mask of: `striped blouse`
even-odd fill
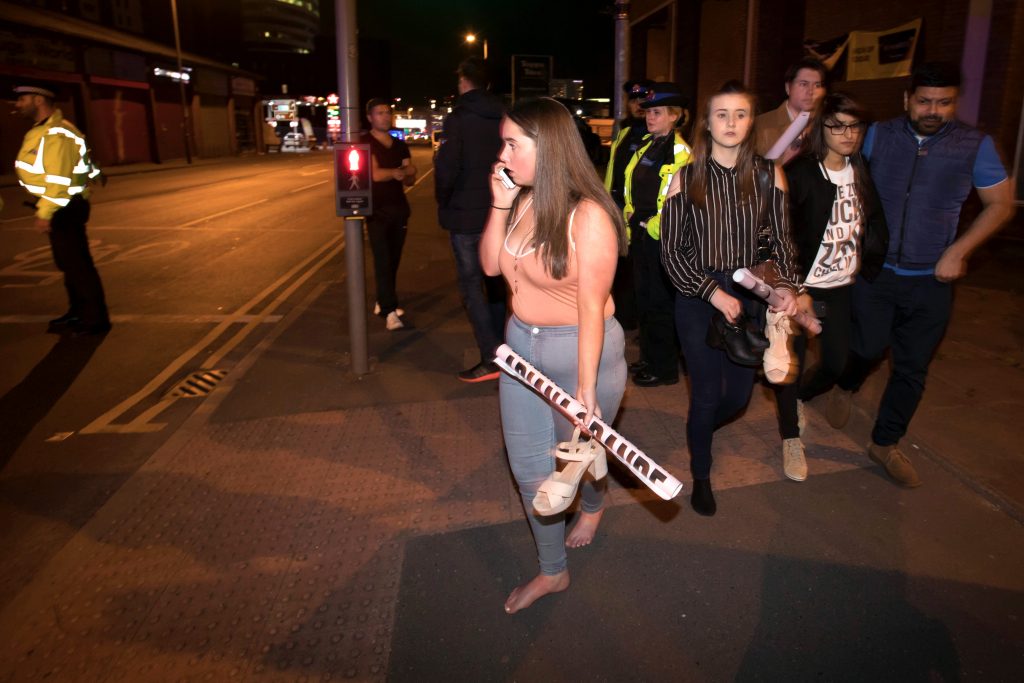
[[[736,170],[725,167],[708,157],[708,185],[705,206],[700,209],[686,199],[691,166],[682,168],[681,191],[665,201],[661,225],[662,262],[672,283],[684,296],[699,297],[708,302],[720,286],[708,273],[730,271],[758,263],[758,219],[763,202],[770,201],[765,212],[770,229],[771,258],[775,261],[782,277],[779,285],[792,287],[796,280],[795,249],[790,232],[786,194],[774,185],[774,167],[772,162],[756,158],[756,163],[767,163],[772,183],[771,197],[765,197],[757,185],[755,164],[754,201],[740,205]]]

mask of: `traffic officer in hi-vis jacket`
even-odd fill
[[[62,273],[69,300],[69,308],[65,314],[51,321],[48,331],[75,336],[105,334],[111,328],[102,285],[89,250],[86,227],[90,212],[89,186],[100,174],[100,170],[93,165],[86,140],[80,131],[62,116],[62,112],[54,107],[55,93],[46,87],[22,84],[14,89],[17,111],[35,123],[26,134],[14,165],[20,184],[33,196],[36,210],[34,227],[49,236],[54,263]]]

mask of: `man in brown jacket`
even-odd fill
[[[798,114],[805,111],[813,113],[826,94],[826,80],[827,70],[821,62],[812,58],[803,58],[789,67],[785,77],[785,90],[788,98],[777,108],[758,116],[756,120],[756,153],[763,156],[768,152]],[[783,165],[796,155],[802,142],[802,136],[798,136],[777,161]]]

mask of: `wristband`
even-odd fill
[[[492,204],[491,207],[495,209],[502,210],[511,210],[512,207],[502,207]]]

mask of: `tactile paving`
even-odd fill
[[[0,656],[13,680],[216,680],[383,680],[386,674],[405,540],[415,536],[523,519],[502,446],[496,396],[303,414],[202,426],[176,449],[161,449],[0,614],[0,628],[10,636],[0,643]],[[686,386],[629,390],[619,429],[689,486],[685,432]],[[780,479],[781,458],[772,403],[756,397],[744,418],[722,428],[716,436],[716,487],[725,488]],[[811,411],[808,448],[813,473],[858,466],[858,447],[831,430],[821,445],[828,456],[818,460],[815,436],[828,430]],[[628,504],[654,495],[612,484],[610,504]]]

